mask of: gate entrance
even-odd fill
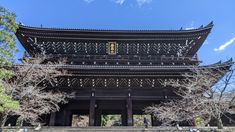
[[[116,126],[122,126],[122,121],[121,114],[111,114],[109,115],[102,115],[101,118],[101,126],[107,127]]]

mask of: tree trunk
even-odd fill
[[[5,124],[7,119],[7,115],[0,114],[0,123],[1,127],[4,127]]]
[[[0,114],[0,125],[2,128],[3,124],[2,126],[3,120],[3,116],[4,115]]]
[[[218,129],[223,129],[223,125],[220,115],[216,120]]]

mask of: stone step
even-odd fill
[[[123,126],[113,127],[86,127],[82,128],[74,127],[62,127],[64,126],[58,127],[48,127],[44,126],[39,130],[35,130],[35,128],[31,127],[25,127],[21,128],[13,127],[8,127],[2,128],[2,132],[189,132],[190,127],[184,127],[180,128],[183,130],[179,130],[175,127],[151,127],[146,129],[143,127],[127,127]],[[206,127],[196,128],[205,132],[211,132],[211,131],[216,129],[216,127],[209,127],[211,128]],[[235,132],[235,127],[225,127],[223,131],[226,132]],[[26,129],[28,130],[25,130]],[[0,131],[1,132],[1,129]]]
[[[177,128],[173,127],[166,129],[168,128],[163,128],[153,127],[145,129],[144,127],[127,127],[121,126],[123,127],[94,127],[78,128],[74,128],[70,127],[70,128],[51,127],[45,128],[44,126],[41,130],[41,132],[172,132],[188,132],[188,128],[187,130],[177,130]]]

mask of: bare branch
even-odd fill
[[[218,83],[216,82],[222,78],[227,71],[226,69],[220,68],[215,69],[209,68],[200,68],[194,67],[190,72],[183,74],[181,80],[175,79],[169,79],[161,82],[162,85],[169,87],[171,87],[174,91],[180,98],[179,100],[175,100],[166,102],[162,102],[160,105],[150,106],[145,109],[145,112],[155,115],[159,120],[163,122],[163,125],[172,125],[173,122],[180,122],[185,121],[192,122],[198,117],[203,118],[205,124],[209,122],[211,118],[215,118],[217,121],[222,123],[221,119],[221,115],[227,112],[231,111],[231,101],[235,102],[235,96],[234,92],[229,94],[228,95],[229,88],[229,84],[231,84],[232,79],[234,76],[234,69],[231,69],[228,74],[227,73],[223,80]],[[216,83],[217,83],[213,88],[212,86]]]
[[[12,110],[9,114],[15,115],[19,115],[21,120],[25,120],[31,122],[29,123],[34,123],[39,121],[40,116],[44,114],[48,114],[59,110],[59,104],[67,103],[67,98],[71,98],[69,94],[53,89],[53,91],[47,88],[48,85],[54,86],[57,82],[57,77],[66,75],[67,73],[58,69],[54,64],[56,63],[47,62],[46,64],[43,62],[45,58],[42,57],[38,58],[33,58],[24,60],[22,65],[17,65],[15,68],[15,76],[10,80],[4,82],[6,86],[8,91],[6,92],[11,93],[13,98],[20,101],[20,110]],[[58,64],[62,64],[63,62],[58,61]]]

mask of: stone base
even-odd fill
[[[20,128],[22,132],[25,130],[23,129],[27,129],[27,132],[189,132],[190,127],[182,127],[181,130],[179,130],[175,127],[151,127],[147,129],[146,129],[143,127],[125,127],[121,126],[123,127],[88,127],[84,128],[62,127],[43,127],[39,130],[35,130],[35,128],[29,127],[25,127],[19,128],[15,127],[7,128],[9,127],[2,128],[2,132],[4,132],[8,130],[16,132],[20,130]],[[200,132],[210,132],[213,130],[218,130],[215,132],[235,132],[235,127],[225,127],[223,130],[219,130],[215,127],[202,127],[198,128],[192,128],[200,130]]]

